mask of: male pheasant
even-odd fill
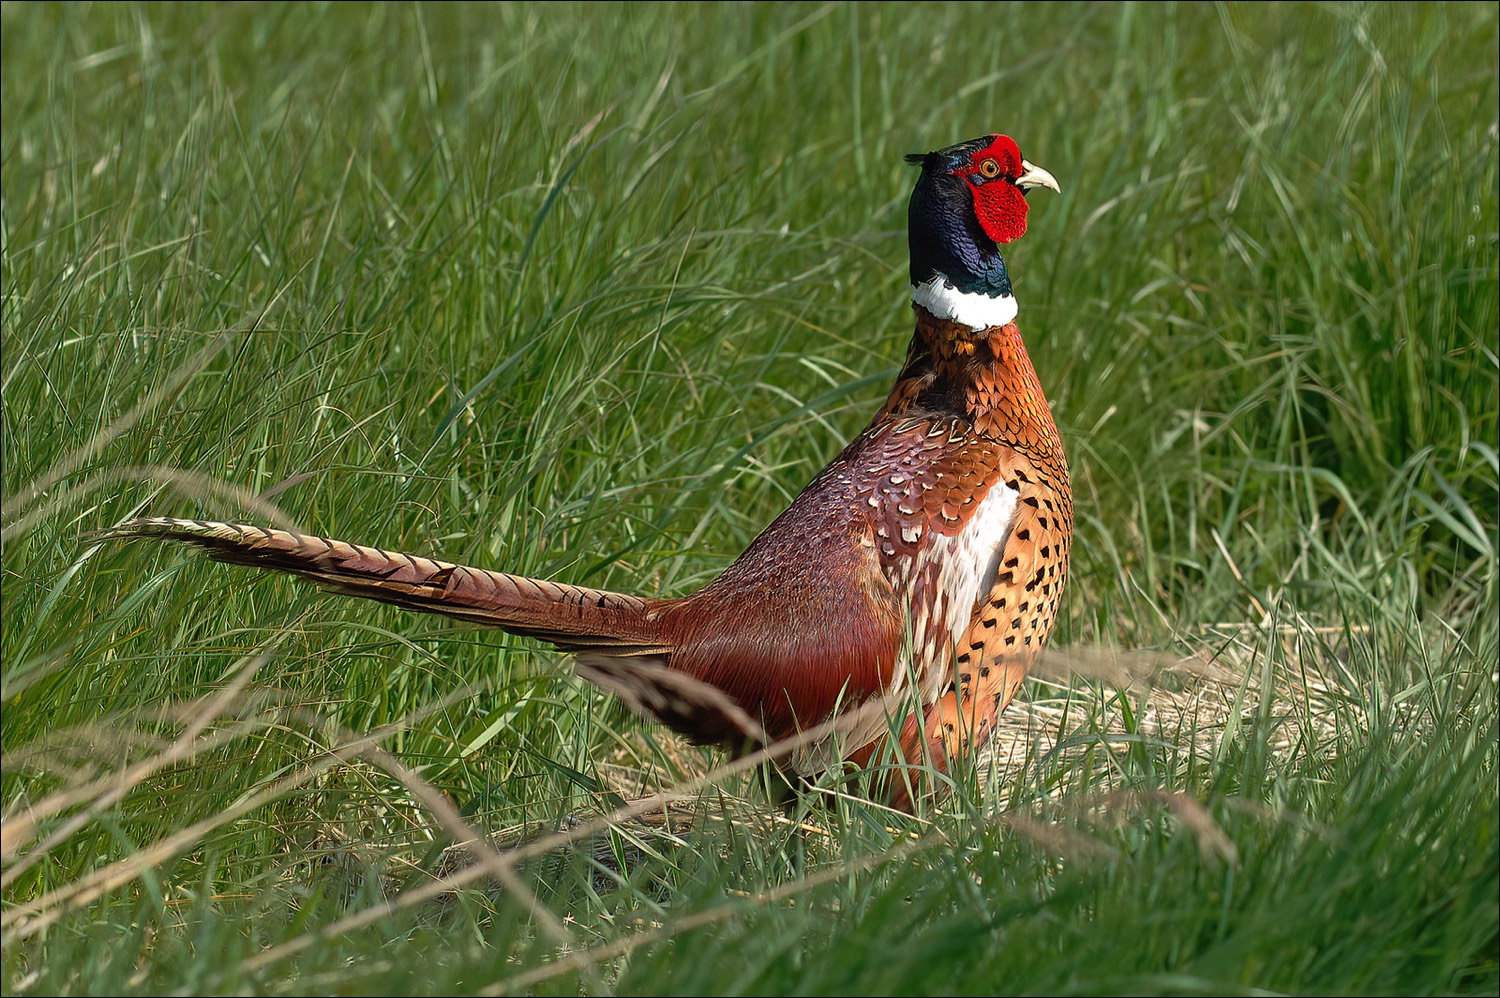
[[[852,711],[861,704],[919,701],[893,746],[910,776],[923,762],[942,770],[983,742],[1049,637],[1064,585],[1072,527],[1071,485],[1059,435],[1014,320],[1018,311],[1000,248],[1025,233],[1028,189],[1059,187],[1052,175],[1024,160],[1010,136],[990,135],[907,159],[922,169],[909,203],[909,244],[915,332],[904,367],[876,416],[722,575],[695,594],[677,598],[645,598],[514,576],[283,531],[239,524],[162,518],[134,519],[105,532],[105,537],[153,537],[195,544],[219,560],[296,573],[340,591],[540,638],[575,654],[577,672],[643,713],[700,742],[732,745],[788,739],[839,714],[853,723],[790,754],[787,767],[804,774],[845,760],[863,766],[877,760],[893,734],[886,709]],[[918,778],[887,780],[891,803],[910,808],[913,791],[933,790]]]

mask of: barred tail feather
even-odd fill
[[[568,650],[627,656],[666,654],[672,649],[661,636],[652,602],[632,596],[495,572],[288,531],[235,523],[168,518],[138,518],[95,534],[98,540],[151,538],[195,545],[217,561],[296,574],[343,593],[394,604],[408,609],[440,614],[542,639]]]
[[[94,534],[96,540],[148,538],[195,545],[217,561],[295,574],[339,592],[500,628],[509,632],[542,639],[579,655],[575,668],[581,677],[621,697],[628,706],[701,742],[724,742],[740,747],[765,743],[766,733],[732,697],[716,687],[668,666],[676,645],[662,633],[658,612],[665,602],[490,571],[283,530],[234,523],[167,518],[139,518]]]

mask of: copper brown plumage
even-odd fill
[[[1025,190],[1057,183],[1025,160],[1005,136],[988,136],[926,155],[910,211],[915,332],[906,362],[884,405],[865,428],[717,579],[698,592],[676,599],[644,598],[516,576],[254,526],[161,518],[133,520],[105,532],[108,537],[159,537],[197,545],[219,560],[291,572],[351,594],[481,623],[550,642],[574,654],[579,675],[621,696],[634,709],[700,741],[744,745],[790,738],[850,708],[879,703],[888,709],[858,711],[846,728],[797,749],[786,765],[804,772],[847,760],[863,766],[878,758],[889,740],[887,713],[904,700],[919,704],[891,748],[910,778],[888,780],[890,800],[910,807],[912,789],[930,789],[919,763],[944,771],[985,739],[1049,637],[1064,585],[1073,523],[1068,471],[1056,426],[1014,321],[1015,307],[999,246],[1025,231]],[[1004,180],[1003,210],[983,210]]]

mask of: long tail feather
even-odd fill
[[[408,609],[445,615],[548,641],[568,650],[630,656],[666,654],[671,651],[655,623],[654,602],[632,596],[495,572],[288,531],[235,523],[167,518],[139,518],[94,534],[98,540],[145,538],[174,541],[197,546],[217,561],[296,574],[339,592],[394,604]]]
[[[723,690],[668,667],[675,646],[662,632],[657,611],[665,602],[511,575],[282,530],[235,523],[167,518],[141,518],[95,533],[94,540],[159,539],[194,545],[218,561],[295,574],[339,592],[389,603],[408,609],[445,615],[541,639],[580,655],[575,664],[578,675],[619,696],[636,712],[666,724],[700,742],[723,742],[739,747],[767,742],[763,728]]]

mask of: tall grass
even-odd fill
[[[1397,6],[242,6],[26,5],[0,10],[3,345],[3,958],[6,992],[857,992],[1492,993],[1500,989],[1496,662],[1500,655],[1496,10],[1492,4]],[[1080,518],[1055,667],[1033,684],[993,754],[942,806],[907,820],[867,803],[841,778],[779,815],[749,773],[703,775],[721,760],[640,726],[534,643],[346,601],[163,550],[90,547],[84,533],[139,512],[288,521],[333,536],[623,591],[685,593],[720,571],[869,417],[907,341],[903,154],[1002,129],[1062,181],[1063,195],[1034,199],[1028,235],[1009,253],[1027,340],[1070,451]],[[683,803],[593,831],[578,819],[659,787],[702,787]],[[515,842],[562,824],[570,833],[515,854],[450,846],[471,833]]]

